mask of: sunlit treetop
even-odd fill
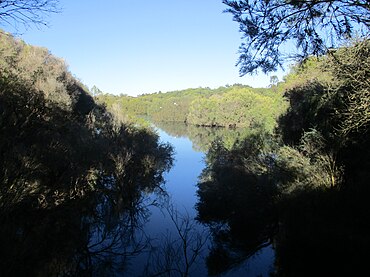
[[[238,22],[243,37],[243,41],[240,47],[240,56],[238,62],[240,69],[240,75],[255,73],[260,70],[265,73],[275,71],[289,58],[296,58],[302,60],[311,55],[321,55],[326,53],[328,49],[338,47],[344,40],[354,37],[365,37],[369,35],[370,25],[370,0],[241,0],[237,1],[231,0],[222,0],[228,7],[225,12],[231,12],[234,21]]]

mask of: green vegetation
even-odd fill
[[[367,31],[369,5],[360,1],[348,1],[352,6],[339,1],[294,1],[283,3],[279,1],[256,1],[252,7],[249,1],[224,1],[252,43],[242,49],[241,74],[257,70],[272,71],[281,63],[279,47],[289,39],[296,40],[304,58],[281,83],[271,77],[271,88],[257,89],[241,85],[226,86],[216,89],[202,88],[142,95],[138,97],[108,95],[94,86],[90,91],[69,72],[66,64],[44,48],[30,46],[0,30],[0,226],[1,258],[0,271],[8,276],[112,275],[115,271],[114,264],[123,264],[126,257],[137,254],[144,246],[133,239],[136,229],[147,215],[142,205],[143,193],[162,192],[163,174],[172,164],[172,147],[158,142],[158,136],[148,126],[147,119],[171,134],[188,135],[199,150],[209,149],[206,158],[207,165],[200,176],[198,187],[197,220],[210,226],[213,239],[207,262],[209,274],[216,275],[240,264],[262,248],[272,244],[276,252],[274,276],[346,276],[370,273],[365,265],[370,242],[370,210],[367,198],[370,162],[370,40],[362,38],[336,50],[328,51],[315,28],[332,26],[338,39],[352,34],[353,19]],[[192,228],[182,224],[172,212],[172,218],[180,236]],[[247,19],[245,10],[261,12]],[[11,1],[2,1],[0,7],[10,7]],[[263,24],[275,25],[276,20],[280,23],[272,29]],[[299,19],[309,11],[308,20]],[[182,247],[186,247],[187,240],[182,238]],[[234,130],[225,135],[225,127]],[[323,53],[320,57],[308,56]]]
[[[187,119],[187,123],[204,126],[223,126],[247,128],[264,128],[270,132],[274,129],[276,120],[283,110],[283,101],[278,94],[273,92],[272,90],[258,91],[254,92],[253,89],[243,88],[233,88],[221,95],[213,96],[207,99],[202,98],[193,101]]]
[[[304,63],[293,68],[292,73],[285,78],[286,97],[290,104],[286,112],[279,119],[277,134],[273,135],[263,130],[235,144],[232,149],[226,148],[221,141],[216,141],[207,154],[207,165],[200,178],[198,193],[198,220],[209,225],[213,235],[213,247],[207,259],[209,274],[218,274],[238,265],[262,248],[272,244],[276,252],[274,276],[348,276],[370,271],[366,268],[365,254],[369,248],[370,212],[367,198],[370,162],[369,118],[370,110],[369,100],[370,40],[363,40],[331,52],[326,56],[309,59]],[[224,204],[220,206],[220,198]]]
[[[220,88],[216,90],[212,90],[208,88],[201,88],[197,89],[190,89],[165,93],[144,94],[137,97],[123,96],[116,96],[105,94],[98,96],[97,100],[107,104],[108,107],[115,107],[133,118],[138,117],[145,117],[156,122],[186,122],[189,111],[192,101],[200,97],[209,97],[214,94],[220,94],[224,92],[226,88]]]
[[[146,118],[156,123],[165,122],[175,122],[186,123],[192,125],[212,127],[240,127],[244,128],[249,127],[260,127],[272,132],[276,124],[276,119],[286,108],[286,104],[282,96],[282,90],[275,85],[268,89],[256,89],[246,86],[236,84],[232,86],[222,87],[213,90],[208,88],[190,89],[180,91],[142,95],[137,97],[120,96],[120,97],[107,94],[99,95],[97,99],[116,111],[127,115],[127,120],[139,117]]]

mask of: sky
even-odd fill
[[[262,74],[240,77],[239,70],[235,65],[238,57],[238,50],[241,40],[238,24],[232,20],[231,14],[222,12],[227,7],[219,0],[60,0],[61,13],[50,15],[47,19],[49,27],[33,27],[21,31],[19,36],[27,43],[48,48],[52,54],[64,59],[73,75],[90,88],[95,85],[105,93],[118,94],[126,94],[134,96],[145,93],[162,92],[201,87],[215,88],[229,84],[239,83],[256,87],[267,87],[270,82],[270,75]],[[272,73],[282,79],[283,71]],[[10,30],[2,26],[6,31]]]

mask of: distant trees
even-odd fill
[[[12,26],[18,28],[19,25],[23,25],[25,27],[29,27],[32,25],[46,25],[45,17],[50,13],[54,13],[59,12],[58,4],[60,0],[2,0],[0,3],[0,25],[7,24]]]
[[[275,126],[276,119],[284,109],[284,103],[281,95],[271,93],[268,89],[264,93],[248,88],[241,88],[235,87],[230,89],[222,95],[216,95],[209,98],[199,98],[193,101],[187,119],[187,123],[204,126],[240,127],[261,127],[272,132]]]
[[[98,87],[94,85],[91,89],[90,91],[94,97],[98,96],[102,94],[103,94],[103,93]]]
[[[107,104],[108,108],[116,103],[119,104],[126,113],[134,117],[148,117],[152,120],[158,122],[186,122],[187,117],[191,103],[196,99],[201,98],[207,98],[215,94],[220,94],[227,90],[223,87],[214,90],[207,88],[186,89],[179,91],[175,91],[164,93],[144,94],[137,97],[123,96],[117,97],[107,94],[99,96],[97,99]]]
[[[270,86],[276,86],[278,84],[279,80],[277,76],[275,75],[274,75],[270,77]]]
[[[294,52],[284,53],[284,46],[291,42],[295,43],[298,51],[294,56],[303,59],[311,55],[321,55],[326,53],[329,48],[337,47],[342,40],[356,36],[366,36],[370,28],[370,5],[368,0],[326,0],[322,1],[312,0],[291,0],[287,1],[277,0],[264,1],[260,0],[222,0],[229,7],[227,11],[233,14],[234,21],[238,22],[244,41],[241,45],[239,62],[241,75],[256,72],[259,68],[264,72],[274,71],[281,65],[287,56],[292,56]]]
[[[286,109],[286,104],[282,96],[282,90],[278,90],[277,85],[273,89],[255,88],[236,84],[232,86],[220,87],[216,89],[205,88],[191,89],[158,94],[148,94],[135,97],[119,97],[111,95],[100,95],[97,99],[107,104],[108,108],[118,104],[124,112],[133,116],[143,116],[155,122],[178,122],[201,126],[218,127],[244,127],[259,126],[267,129],[272,132],[275,125],[276,119]]]

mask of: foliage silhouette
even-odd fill
[[[244,41],[240,47],[240,56],[238,61],[241,75],[256,72],[259,68],[265,73],[274,71],[281,66],[286,58],[286,54],[290,55],[294,54],[292,50],[288,50],[288,53],[284,53],[284,47],[291,49],[294,42],[298,52],[295,56],[302,60],[313,55],[319,56],[327,53],[328,49],[338,47],[343,40],[357,36],[365,37],[369,34],[370,24],[369,18],[370,12],[370,6],[367,0],[349,0],[345,1],[337,0],[312,1],[298,0],[288,1],[272,0],[268,1],[254,0],[225,0],[222,2],[228,6],[227,12],[231,12],[234,21],[238,22]]]
[[[249,137],[243,142],[229,151],[218,141],[207,155],[207,166],[201,175],[198,187],[197,219],[202,223],[209,225],[212,236],[212,247],[206,261],[209,275],[217,275],[238,267],[264,247],[270,246],[274,248],[276,255],[272,276],[345,276],[367,272],[366,263],[366,252],[369,246],[369,221],[370,217],[367,198],[368,188],[358,191],[352,188],[341,189],[331,186],[329,177],[327,186],[321,184],[326,169],[320,164],[314,164],[306,155],[294,156],[288,151],[288,146],[281,146],[280,142],[268,137]]]
[[[369,142],[367,138],[369,130],[369,123],[368,119],[369,109],[368,101],[369,91],[368,75],[369,71],[369,40],[355,41],[350,46],[333,51],[328,55],[318,60],[310,61],[294,72],[295,77],[288,79],[290,89],[285,93],[291,105],[285,114],[279,120],[280,132],[285,143],[292,145],[298,145],[303,134],[313,128],[319,131],[325,141],[325,151],[333,153],[336,157],[337,163],[345,168],[344,177],[346,184],[358,185],[364,183],[366,172],[369,165],[366,161],[369,154],[368,149]]]

